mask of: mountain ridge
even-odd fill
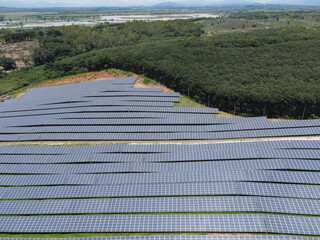
[[[282,0],[276,3],[274,2],[268,4],[266,3],[257,2],[256,0],[242,0],[238,1],[232,0],[221,0],[213,2],[207,1],[193,1],[187,0],[179,2],[171,1],[158,3],[153,5],[121,5],[119,2],[119,6],[115,5],[97,4],[96,5],[81,3],[71,3],[57,2],[53,3],[44,1],[39,2],[27,1],[12,1],[0,0],[0,8],[5,8],[16,9],[33,9],[33,10],[37,9],[64,8],[126,8],[137,8],[170,9],[175,9],[193,7],[191,8],[202,7],[208,7],[235,6],[241,6],[252,5],[256,6],[271,5],[283,5],[293,6],[297,5],[304,6],[320,6],[320,0],[312,0],[308,1],[300,0],[293,1],[289,0]]]

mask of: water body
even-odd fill
[[[20,22],[22,22],[22,26],[25,28],[40,27],[63,26],[78,25],[93,25],[106,22],[115,23],[122,23],[130,21],[138,20],[145,21],[164,21],[180,19],[204,18],[214,18],[219,17],[219,15],[199,13],[193,13],[187,14],[159,14],[151,15],[153,14],[145,15],[117,15],[103,16],[96,20],[91,20],[85,19],[77,21],[57,21],[59,20],[51,21],[42,21],[44,20],[26,22],[20,21],[12,21],[7,23],[6,21],[0,23],[0,28],[21,28]]]
[[[220,15],[195,13],[196,14],[169,14],[161,15],[163,14],[155,15],[122,15],[106,16],[102,16],[101,19],[103,21],[118,23],[123,23],[129,21],[139,20],[146,21],[157,21],[161,20],[166,21],[171,20],[182,19],[203,18],[213,18],[220,17],[218,16]]]

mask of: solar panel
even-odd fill
[[[60,186],[44,187],[12,188],[6,188],[1,198],[2,199],[44,199],[79,198],[89,198],[112,197],[137,197],[160,196],[192,196],[199,195],[197,196],[210,195],[238,195],[237,187],[235,183],[221,183],[217,184],[211,183],[178,183],[176,184],[159,184],[137,185],[122,185],[78,186]]]
[[[275,215],[266,215],[265,218],[267,229],[269,233],[277,233],[290,234],[311,235],[320,235],[320,220],[319,218],[309,217],[283,216]]]
[[[225,235],[162,235],[140,236],[130,236],[108,237],[101,237],[79,238],[72,238],[75,240],[317,240],[318,238],[305,237],[287,236],[262,235],[248,235],[244,236],[238,235],[229,235],[223,234]],[[22,239],[25,240],[37,240],[35,239],[29,238],[27,239]],[[67,240],[67,238],[58,238],[61,240]],[[12,240],[9,238],[2,238],[5,240]],[[49,239],[57,240],[53,238]]]
[[[49,217],[0,217],[0,231],[4,233],[64,233],[71,232],[75,233],[80,232],[224,232],[265,233],[266,229],[262,215],[255,215],[250,215],[142,215],[120,216],[61,216],[57,217],[53,216]]]
[[[285,197],[297,198],[314,199],[320,199],[320,186],[306,185],[300,185],[282,184],[260,183],[238,183],[240,195],[268,196]]]
[[[318,200],[297,199],[281,198],[271,198],[257,197],[257,204],[259,209],[258,212],[277,213],[290,214],[311,215],[320,215],[320,204]]]
[[[68,200],[27,201],[0,201],[0,215],[41,215],[52,214],[56,215],[63,214],[78,214],[129,213],[162,213],[209,212],[258,212],[255,197],[186,197],[182,198],[138,198],[116,199],[90,199]]]

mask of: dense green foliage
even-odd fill
[[[12,91],[36,81],[104,69],[111,67],[131,71],[155,79],[173,89],[196,100],[201,103],[227,111],[248,116],[263,115],[270,117],[288,116],[298,118],[304,117],[317,118],[320,114],[320,31],[314,28],[295,26],[276,27],[267,29],[243,32],[210,35],[204,33],[200,25],[191,21],[178,20],[165,22],[146,22],[136,21],[112,27],[108,25],[101,25],[93,28],[82,26],[73,26],[48,29],[43,35],[39,34],[39,40],[42,47],[36,50],[33,56],[37,65],[44,65],[35,69],[23,70],[10,74],[0,80],[0,84],[4,83],[6,91]],[[241,18],[242,21],[258,21],[271,18],[273,22],[286,16],[277,14],[264,16],[253,14]],[[240,20],[236,17],[229,18],[231,22]],[[294,18],[300,14],[295,13],[287,16]],[[307,17],[298,19],[312,18],[311,12]],[[314,13],[315,18],[319,15]]]
[[[0,57],[0,66],[2,66],[4,70],[11,70],[16,68],[16,64],[14,59],[6,57]]]
[[[210,104],[224,110],[232,111],[236,105],[236,113],[248,113],[254,115],[280,116],[287,115],[301,118],[305,107],[307,115],[314,113],[319,116],[320,110],[320,48],[320,32],[299,27],[294,28],[259,31],[244,34],[221,35],[211,39],[199,40],[172,41],[164,43],[152,43],[141,45],[135,48],[124,48],[111,51],[114,55],[118,56],[118,68],[123,64],[125,69],[143,73],[152,78],[156,78],[175,90],[189,95],[200,102]]]
[[[32,67],[17,70],[0,78],[0,94],[4,94],[11,93],[20,89],[28,86],[31,84],[43,81],[44,80],[48,78],[44,75],[43,66],[38,66],[40,67],[36,67],[30,68]]]
[[[35,51],[33,55],[34,59],[36,65],[41,65],[49,62],[53,62],[56,58],[64,56],[74,56],[94,49],[107,48],[115,46],[122,46],[131,45],[143,41],[160,40],[175,37],[199,37],[203,32],[200,24],[194,24],[190,21],[175,20],[177,21],[159,21],[150,23],[141,21],[135,21],[122,24],[115,28],[109,27],[106,24],[106,27],[92,28],[84,26],[70,26],[50,29],[43,37],[40,37],[40,42],[43,47]]]
[[[34,39],[36,34],[35,33],[34,31],[20,31],[22,32],[18,32],[8,33],[3,36],[5,43],[12,43],[26,41]]]
[[[54,77],[88,71],[88,61],[108,52],[114,56],[114,60],[108,57],[107,65],[145,74],[146,76],[157,79],[175,90],[192,97],[198,101],[218,107],[223,110],[233,111],[255,115],[282,116],[287,115],[301,118],[305,108],[307,117],[312,113],[319,116],[320,90],[320,48],[320,32],[302,27],[293,27],[285,29],[274,29],[234,34],[219,35],[211,38],[170,40],[158,42],[150,42],[128,47],[118,47],[102,51],[94,51],[87,54],[55,62],[47,67],[47,72]]]

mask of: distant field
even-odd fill
[[[5,18],[6,19],[19,19],[27,17],[25,16],[39,15],[54,14],[58,14],[58,12],[35,12],[29,11],[31,12],[15,12],[5,13],[1,13]]]
[[[249,14],[240,15],[238,16],[224,17],[212,19],[205,19],[197,21],[203,25],[204,31],[210,35],[219,33],[236,32],[245,32],[273,27],[279,27],[298,26],[296,25],[314,28],[320,28],[320,12],[312,12],[314,13],[297,14],[291,13],[285,14],[281,13],[259,14],[261,15]]]
[[[211,18],[215,18],[219,16],[215,13],[210,12],[192,11],[178,11],[174,12],[160,11],[161,10],[153,12],[124,12],[122,11],[108,12],[96,14],[60,14],[56,12],[28,12],[6,13],[2,14],[4,17],[4,21],[0,22],[0,27],[5,28],[23,28],[42,27],[59,26],[82,25],[91,25],[107,23],[115,24],[122,23],[129,21],[165,21],[179,19]]]

